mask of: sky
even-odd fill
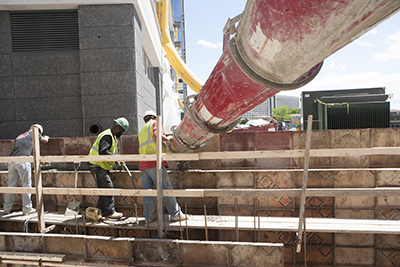
[[[310,91],[382,87],[386,87],[386,94],[392,95],[390,109],[400,109],[400,12],[398,12],[369,31],[351,43],[325,59],[322,69],[315,79],[305,86],[298,89],[279,93],[283,95],[300,96],[302,91]],[[185,0],[185,20],[187,57],[186,62],[191,71],[204,83],[210,75],[222,53],[223,28],[230,17],[234,17],[244,10],[246,0]],[[194,93],[192,90],[189,94]]]

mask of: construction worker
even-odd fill
[[[129,127],[129,123],[126,118],[122,117],[121,118],[115,119],[113,127],[103,131],[99,134],[88,155],[115,155],[118,153],[117,140]],[[115,161],[106,162],[102,161],[103,162],[90,162],[89,167],[90,171],[97,183],[98,188],[113,188],[113,184],[110,176],[110,172],[113,168]],[[97,206],[97,208],[101,210],[103,216],[112,219],[119,219],[124,215],[115,211],[114,196],[99,196]]]
[[[11,157],[22,156],[30,156],[33,150],[32,131],[33,127],[37,127],[39,132],[39,140],[44,143],[47,143],[49,140],[49,136],[42,136],[43,132],[43,127],[39,124],[33,124],[27,132],[19,135],[16,139],[12,150],[10,155]],[[16,162],[8,164],[8,187],[16,187],[18,184],[20,178],[22,185],[25,188],[32,188],[31,171],[31,162]],[[37,211],[32,207],[31,194],[22,194],[22,207],[23,215],[28,215]],[[5,194],[4,213],[7,214],[11,212],[14,202],[14,194]]]
[[[157,147],[156,144],[157,131],[156,114],[154,111],[150,110],[145,112],[143,118],[145,122],[145,126],[141,130],[139,134],[139,154],[156,154]],[[141,161],[139,164],[139,169],[142,173],[142,181],[144,189],[153,189],[156,187],[157,181],[156,161]],[[187,219],[186,215],[182,213],[175,197],[163,197],[163,202],[169,214],[169,221],[178,221]],[[143,199],[145,222],[147,224],[157,220],[155,197],[144,196]],[[168,165],[166,161],[162,161],[162,189],[173,189],[166,169]],[[164,154],[166,151],[166,144],[172,137],[165,136],[163,126],[161,130],[163,144],[162,151]]]

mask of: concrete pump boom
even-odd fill
[[[302,87],[309,82],[318,74],[324,59],[362,35],[382,21],[388,18],[400,9],[400,0],[355,0],[343,1],[339,0],[331,1],[309,0],[248,0],[244,12],[238,16],[228,21],[224,29],[224,38],[223,53],[213,71],[198,95],[190,96],[185,101],[186,111],[183,119],[173,132],[175,141],[171,145],[171,149],[176,152],[198,149],[206,144],[214,134],[228,131],[233,128],[244,114],[282,90],[290,90]]]

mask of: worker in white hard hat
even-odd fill
[[[38,130],[39,134],[39,140],[44,143],[47,143],[49,140],[49,136],[43,135],[43,127],[39,124],[33,124],[29,130],[19,135],[15,140],[13,148],[10,155],[11,157],[22,156],[30,156],[32,152],[33,148],[33,140],[32,142],[33,134],[32,130],[35,126]],[[8,164],[8,187],[17,187],[19,180],[21,180],[21,183],[24,188],[32,188],[31,169],[31,162],[14,162]],[[22,211],[25,216],[32,213],[36,213],[36,209],[32,208],[31,194],[22,194]],[[14,194],[5,194],[4,213],[6,214],[11,213],[14,202]]]
[[[145,121],[145,125],[141,130],[139,134],[139,154],[156,154],[157,149],[156,144],[157,132],[156,113],[151,110],[145,112],[143,119]],[[139,169],[142,173],[142,181],[144,189],[154,189],[157,183],[156,166],[156,161],[141,161],[139,164]],[[177,202],[175,197],[163,197],[163,202],[169,214],[169,221],[177,221],[184,220],[188,217],[184,214],[183,214]],[[155,197],[144,196],[143,199],[145,223],[148,224],[157,220]],[[166,161],[162,161],[162,189],[173,189],[167,171],[168,165]],[[173,138],[165,136],[163,127],[161,130],[163,144],[162,151],[164,154],[166,151],[166,142],[170,141]]]
[[[123,117],[117,119],[115,119],[113,127],[103,131],[99,134],[88,155],[114,155],[118,154],[118,148],[117,139],[129,128],[129,123],[127,119]],[[110,176],[110,172],[115,164],[115,161],[106,162],[102,161],[97,162],[90,162],[89,167],[90,171],[97,183],[98,188],[113,188],[113,184]],[[115,211],[114,196],[99,196],[97,206],[97,208],[101,210],[103,216],[113,219],[118,219],[124,215]]]

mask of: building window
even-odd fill
[[[58,10],[54,11],[38,11],[10,12],[10,19],[12,43],[12,51],[15,53],[37,53],[60,52],[69,52],[79,50],[79,38],[78,15],[77,10]]]
[[[143,63],[145,76],[151,81],[153,85],[155,84],[154,69],[145,51],[143,49]]]

